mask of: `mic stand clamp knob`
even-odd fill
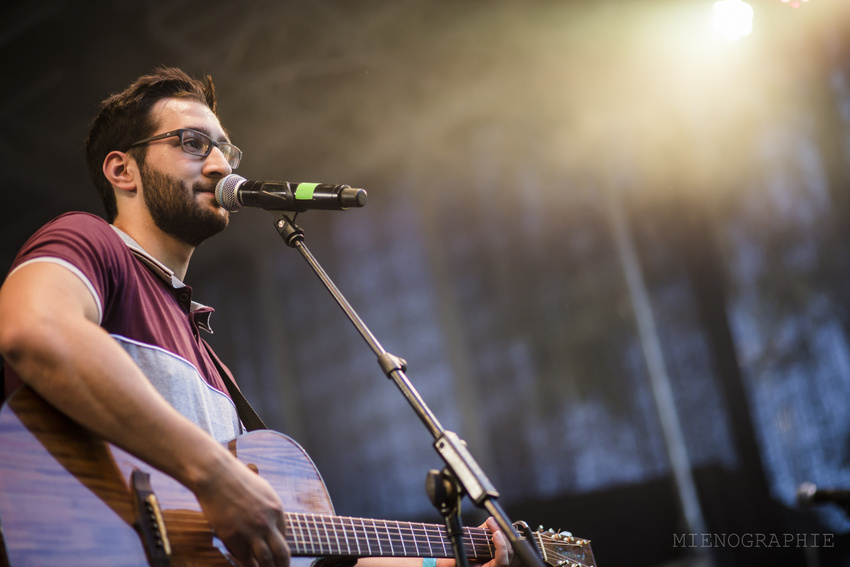
[[[438,510],[443,517],[452,547],[457,567],[468,567],[468,560],[464,549],[462,525],[460,515],[461,502],[463,494],[456,479],[444,468],[442,471],[430,470],[426,477],[426,492],[432,503]]]

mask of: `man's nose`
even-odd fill
[[[223,177],[232,173],[232,168],[219,147],[213,147],[209,155],[206,157],[204,165],[204,173],[209,176],[219,176]]]

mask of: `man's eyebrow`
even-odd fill
[[[189,126],[184,128],[201,132],[205,134],[212,139],[219,142],[224,142],[231,143],[229,138],[225,133],[221,139],[216,139],[216,138],[209,129],[203,126]]]

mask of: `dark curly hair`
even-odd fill
[[[154,130],[157,126],[150,112],[155,103],[164,98],[189,98],[205,104],[217,115],[215,89],[211,76],[207,75],[203,82],[193,78],[178,68],[161,67],[139,78],[123,91],[110,96],[101,103],[100,111],[94,119],[85,142],[87,159],[90,175],[99,192],[106,211],[107,219],[111,224],[117,215],[117,204],[113,188],[103,173],[103,164],[107,155],[114,150],[127,151],[140,165],[144,163],[148,147],[141,146],[126,150],[135,141],[154,135]]]

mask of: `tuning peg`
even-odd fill
[[[542,525],[538,527],[538,531],[547,535],[552,538],[566,541],[570,541],[575,540],[571,532],[562,530],[557,532],[553,529],[544,530],[544,528]]]

